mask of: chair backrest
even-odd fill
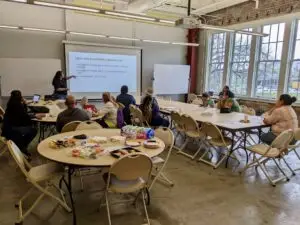
[[[271,144],[272,149],[273,148],[276,148],[280,150],[280,152],[287,150],[288,148],[289,143],[291,142],[294,136],[294,132],[291,130],[287,130],[278,135],[275,139]]]
[[[185,115],[185,114],[181,116],[181,121],[184,125],[184,129],[187,135],[190,133],[188,132],[198,132],[199,134],[199,128],[198,124],[191,116],[187,115]]]
[[[81,122],[82,121],[74,121],[70,122],[65,125],[64,126],[61,131],[61,133],[69,132],[74,131],[75,131],[77,127]]]
[[[197,100],[197,95],[196,95],[192,93],[188,94],[188,103],[190,103],[194,101],[196,98]]]
[[[139,126],[145,126],[143,125],[149,126],[147,121],[146,121],[142,112],[139,108],[136,107],[134,110],[133,119],[133,124]]]
[[[10,153],[16,162],[18,166],[21,170],[24,175],[27,176],[28,176],[27,168],[29,163],[25,159],[23,154],[18,147],[13,141],[9,140],[8,142],[7,140],[7,145]]]
[[[76,130],[89,130],[102,129],[102,126],[96,122],[94,121],[82,121],[84,122],[80,122],[76,128]]]
[[[160,127],[155,130],[155,137],[159,138],[161,140],[165,143],[165,150],[171,150],[173,148],[174,144],[174,135],[172,131],[168,128],[164,128]]]
[[[202,132],[204,132],[206,136],[210,137],[214,139],[221,139],[224,143],[225,144],[224,138],[219,128],[213,124],[209,123],[205,122],[207,123],[202,123],[201,129],[202,127]]]
[[[298,128],[294,130],[294,138],[297,142],[298,141],[300,140],[300,128]]]
[[[117,102],[118,108],[122,110],[125,108],[125,105],[119,102]]]
[[[172,120],[177,131],[183,131],[184,129],[184,124],[183,124],[181,115],[177,112],[176,111],[172,111],[170,115],[171,116],[171,120]]]
[[[191,103],[192,104],[199,105],[203,105],[203,100],[199,98],[194,99]]]
[[[3,117],[5,113],[4,109],[0,106],[0,116],[2,116]]]
[[[109,178],[111,174],[112,174],[117,177],[117,179],[125,181],[131,180],[135,180],[141,178],[142,178],[147,182],[148,182],[152,169],[152,163],[151,158],[150,158],[144,154],[140,153],[135,153],[133,154],[129,154],[117,160],[111,167],[109,171]]]

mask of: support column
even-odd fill
[[[198,47],[192,46],[188,46],[187,51],[187,64],[190,65],[191,69],[190,73],[189,92],[192,93],[196,93],[197,83],[198,63]],[[198,43],[199,41],[199,29],[197,28],[195,29],[189,29],[188,32],[187,38],[189,43]]]

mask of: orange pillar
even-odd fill
[[[190,74],[190,81],[189,92],[192,93],[196,93],[197,82],[198,62],[198,47],[192,46],[188,46],[187,51],[187,64],[190,65],[191,69]],[[187,38],[189,43],[198,43],[199,35],[199,29],[197,28],[195,29],[189,29],[188,32]]]

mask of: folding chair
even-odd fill
[[[133,153],[135,154],[130,154],[121,158],[114,163],[109,170],[107,179],[106,184],[105,198],[109,225],[111,225],[109,194],[110,193],[129,194],[138,192],[136,200],[141,193],[145,213],[148,225],[150,225],[150,223],[146,206],[145,195],[149,194],[147,187],[150,179],[152,168],[152,163],[151,159],[147,156],[141,153]]]
[[[231,156],[229,146],[233,145],[232,144],[232,140],[230,138],[224,137],[222,133],[218,127],[213,124],[209,123],[203,123],[202,126],[202,132],[205,133],[206,137],[207,137],[206,142],[208,145],[208,147],[205,152],[199,159],[198,161],[201,161],[209,165],[213,166],[214,169],[218,168],[221,164],[227,157],[231,157],[237,160],[239,163],[239,160],[233,155]],[[211,161],[212,156],[208,161],[205,157],[209,152],[213,157],[213,152],[212,152],[210,147],[211,147],[218,153],[222,154],[223,156],[215,163],[211,162]],[[221,148],[225,150],[225,153],[221,152]]]
[[[75,131],[77,127],[81,122],[82,121],[74,121],[70,122],[65,125],[64,126],[61,131],[61,133],[72,132],[70,131]]]
[[[7,140],[3,137],[0,137],[0,148],[1,152],[0,153],[0,157],[5,154],[8,150],[7,143],[6,144]]]
[[[166,175],[164,174],[164,170],[167,164],[173,148],[174,144],[174,136],[172,131],[168,128],[159,128],[155,130],[155,137],[159,138],[160,139],[165,143],[165,147],[164,151],[167,151],[165,159],[159,156],[156,156],[152,158],[151,159],[155,168],[158,172],[156,173],[154,178],[149,188],[150,191],[157,179],[164,182],[171,186],[171,187],[174,186],[174,183],[168,179]],[[159,169],[159,165],[161,165],[160,167]]]
[[[244,172],[248,169],[252,167],[256,167],[255,168],[259,167],[263,172],[269,181],[272,185],[272,186],[276,186],[276,183],[285,179],[289,181],[288,177],[280,166],[276,159],[283,159],[284,162],[291,171],[293,171],[292,170],[286,161],[284,157],[288,149],[288,146],[292,139],[293,139],[294,133],[292,130],[288,130],[283,132],[278,136],[276,138],[272,143],[271,145],[261,144],[259,144],[247,147],[247,151],[248,150],[255,154],[253,154],[253,162],[247,165],[242,172]],[[283,175],[283,177],[280,177],[274,180],[271,178],[269,173],[265,165],[269,160],[272,160]],[[259,157],[255,156],[258,155]]]
[[[181,120],[181,114],[175,111],[172,111],[170,114],[172,125],[171,124],[172,128],[170,129],[174,130],[172,129],[176,130],[177,133],[175,137],[175,143],[173,144],[176,144],[176,141],[179,135],[185,136],[184,135],[184,125]]]
[[[134,108],[133,119],[133,125],[137,126],[141,126],[144,127],[142,126],[150,127],[150,126],[147,121],[146,121],[142,112],[139,108],[135,107],[137,108]]]
[[[300,146],[300,128],[296,128],[298,129],[294,130],[294,138],[297,142],[295,144],[291,145],[291,143],[288,147],[289,151],[290,154],[290,152],[294,152],[299,160],[300,160],[300,157],[297,151],[297,147],[298,149]],[[300,170],[300,168],[296,168],[298,169],[293,169],[294,173],[293,173],[294,175],[296,170]]]
[[[192,159],[194,159],[198,154],[201,150],[202,146],[205,145],[204,140],[205,140],[205,136],[203,132],[200,129],[197,122],[190,116],[188,115],[182,115],[181,118],[181,123],[184,124],[184,133],[186,137],[186,139],[184,143],[180,148],[178,152],[180,154],[182,154]],[[200,142],[200,145],[196,152],[194,154],[190,154],[184,151],[185,148],[190,140]]]
[[[62,176],[64,172],[64,168],[58,164],[54,163],[49,163],[41,165],[34,167],[32,167],[29,163],[24,157],[22,153],[16,145],[11,141],[7,141],[8,148],[12,156],[25,177],[26,177],[26,181],[32,184],[32,186],[26,194],[20,199],[16,205],[19,210],[19,215],[17,220],[15,224],[17,225],[21,224],[24,220],[34,209],[42,199],[43,197],[48,196],[54,200],[68,212],[72,211],[66,202],[64,196],[64,192],[57,186],[52,182],[52,179],[57,176]],[[28,210],[24,214],[23,209],[23,203],[27,197],[31,194],[34,189],[36,189],[41,192],[41,193],[36,200]],[[60,193],[61,197],[60,199],[49,191],[49,190],[52,186]],[[46,185],[44,188],[41,184],[46,183]]]
[[[76,130],[89,130],[102,129],[102,126],[98,123],[95,121],[82,121],[84,122],[80,122],[76,128]]]

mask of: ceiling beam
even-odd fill
[[[239,4],[245,2],[250,1],[248,0],[224,0],[211,4],[209,4],[203,7],[197,9],[193,11],[192,10],[192,14],[203,15],[226,8],[231,6]]]

